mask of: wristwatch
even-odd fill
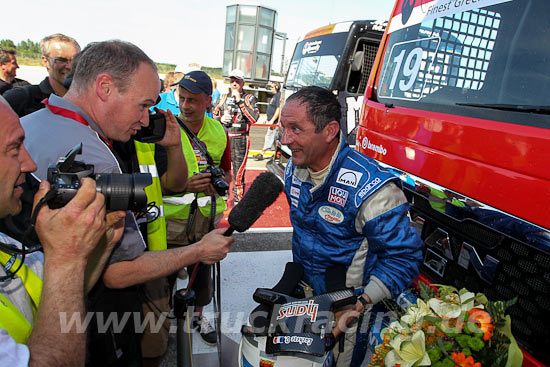
[[[365,310],[370,306],[369,302],[361,295],[358,298],[358,299],[361,303],[363,306]]]

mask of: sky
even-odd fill
[[[274,9],[278,12],[276,31],[286,33],[288,38],[286,58],[290,58],[297,40],[306,33],[321,26],[348,20],[367,19],[388,19],[393,8],[394,0],[288,0],[266,1],[202,0],[166,0],[157,2],[141,0],[22,0],[9,2],[9,7],[5,8],[0,30],[0,39],[10,39],[16,43],[22,40],[30,39],[37,42],[46,35],[57,33],[63,33],[76,39],[82,47],[91,42],[112,39],[119,39],[132,42],[144,50],[155,62],[175,64],[197,63],[203,66],[214,67],[222,67],[223,55],[226,7],[235,4],[259,5]],[[9,8],[12,15],[5,13]]]

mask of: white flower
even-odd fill
[[[475,294],[471,292],[465,292],[458,296],[455,294],[450,294],[443,300],[433,298],[428,301],[428,304],[430,307],[438,316],[448,318],[458,318],[462,311],[470,311],[474,306],[474,300]],[[482,304],[477,306],[478,307],[483,308]]]
[[[424,317],[430,315],[434,315],[427,304],[423,301],[421,299],[417,299],[417,304],[409,306],[406,314],[401,317],[401,321],[405,323],[410,326],[414,324],[421,324]]]
[[[394,366],[399,363],[401,367],[423,366],[427,366],[431,365],[431,361],[425,349],[425,335],[420,329],[411,336],[397,335],[390,343],[392,349],[386,356],[384,361],[387,366]]]

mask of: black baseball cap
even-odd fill
[[[192,93],[203,93],[209,96],[212,94],[212,83],[210,77],[204,71],[196,70],[185,74],[179,82],[172,84],[173,85],[178,85],[186,89]]]

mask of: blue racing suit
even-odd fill
[[[285,171],[285,191],[290,208],[290,218],[294,229],[292,248],[294,261],[302,264],[304,268],[304,280],[314,288],[314,294],[326,292],[324,272],[334,266],[343,264],[346,269],[346,287],[364,287],[366,293],[373,303],[399,295],[419,273],[419,267],[422,256],[422,243],[418,233],[411,225],[407,214],[409,206],[403,193],[398,187],[399,179],[379,166],[374,160],[350,148],[340,136],[339,147],[332,158],[327,175],[319,185],[313,186],[306,168],[294,166],[290,160]]]

